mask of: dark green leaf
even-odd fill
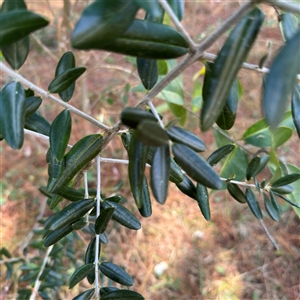
[[[253,177],[256,173],[260,164],[260,158],[259,156],[255,156],[249,163],[246,170],[246,179],[249,180]]]
[[[146,176],[144,175],[143,189],[142,194],[142,205],[140,209],[139,207],[139,211],[142,216],[146,218],[146,217],[150,217],[152,214],[152,208],[150,196],[147,180]]]
[[[68,88],[73,84],[74,84],[77,79],[86,71],[86,67],[78,67],[74,68],[68,69],[56,76],[49,85],[48,89],[50,93],[58,93],[62,92]]]
[[[177,17],[180,22],[183,18],[184,14],[184,0],[167,0],[170,6]]]
[[[106,294],[111,293],[111,292],[119,290],[119,289],[115,287],[107,286],[108,287],[104,287],[100,288],[100,296],[102,296]]]
[[[227,185],[227,189],[231,196],[236,200],[241,203],[245,203],[247,201],[245,196],[242,190],[240,189],[238,185],[228,182]]]
[[[294,89],[292,97],[292,105],[291,107],[292,111],[293,121],[297,131],[298,136],[300,139],[300,84],[297,84]]]
[[[131,136],[129,152],[129,159],[128,172],[131,189],[134,198],[136,203],[137,207],[140,208],[142,204],[142,196],[144,172],[146,164],[147,153],[148,149],[142,142],[138,141],[136,137],[137,134],[135,130]]]
[[[71,38],[72,47],[79,49],[88,49],[95,48],[95,43],[99,47],[103,47],[108,45],[123,34],[132,22],[139,7],[130,0],[128,1],[117,0],[113,1],[97,1],[85,8],[80,19],[76,25]]]
[[[191,180],[185,175],[183,175],[183,181],[179,182],[181,183],[176,183],[176,185],[180,191],[184,193],[186,195],[193,199],[197,200],[197,191],[195,186]]]
[[[206,89],[203,89],[203,105],[201,115],[201,129],[204,131],[208,130],[215,121],[216,121],[225,105],[227,99],[232,85],[242,64],[246,58],[250,49],[254,42],[264,19],[264,15],[258,8],[254,8],[249,14],[242,18],[242,19],[233,30],[220,51],[217,58],[214,63],[211,71],[211,75]]]
[[[228,145],[225,145],[216,150],[207,158],[207,162],[212,166],[216,165],[216,164],[228,155],[235,149],[235,145],[231,144],[226,144]]]
[[[49,140],[50,144],[50,148],[55,158],[59,161],[63,159],[67,148],[71,132],[71,128],[72,124],[70,111],[67,109],[65,109],[56,117],[51,125],[50,130]]]
[[[120,117],[123,124],[127,126],[136,129],[139,124],[141,121],[146,120],[150,120],[154,122],[157,122],[157,120],[153,114],[148,111],[132,107],[126,107],[122,112]],[[127,134],[128,136],[130,135],[128,134]],[[125,137],[126,136],[122,137],[125,138]],[[127,143],[128,145],[128,140]]]
[[[31,97],[26,98],[25,109],[25,118],[29,117],[31,115],[38,109],[42,102],[42,98],[40,97],[35,96],[31,96]]]
[[[175,160],[183,169],[188,175],[196,181],[210,188],[214,189],[218,189],[222,187],[222,182],[217,174],[212,168],[204,159],[191,149],[184,145],[174,143],[172,149],[175,156]]]
[[[115,209],[114,207],[110,207],[103,210],[102,209],[99,216],[96,220],[95,225],[95,230],[96,234],[102,234],[105,230],[108,224],[111,219]]]
[[[46,160],[48,164],[48,166],[49,184],[52,180],[52,179],[56,180],[62,173],[65,167],[65,162],[64,160],[58,161],[57,160],[54,156],[50,148],[49,149],[46,156]]]
[[[151,187],[153,194],[155,198],[160,204],[164,204],[167,198],[168,192],[168,183],[170,172],[170,149],[168,143],[167,145],[156,148],[153,157],[152,161],[151,174]]]
[[[293,192],[294,191],[293,187],[289,185],[285,185],[275,186],[274,188],[273,184],[270,189],[272,191],[275,193],[280,194],[289,194]]]
[[[204,143],[199,137],[185,129],[175,126],[174,126],[167,130],[167,133],[172,141],[183,144],[191,148],[195,151],[200,152],[206,151],[206,147]]]
[[[26,60],[30,49],[30,41],[28,36],[25,36],[25,37],[11,44],[2,47],[1,50],[3,55],[5,59],[11,67],[15,70],[19,70]]]
[[[25,128],[42,134],[48,136],[49,136],[50,132],[50,123],[37,111],[35,112],[25,119]]]
[[[19,82],[11,82],[4,87],[2,91],[0,99],[1,113],[0,120],[1,124],[1,128],[0,132],[8,144],[14,149],[19,149],[23,146],[24,138],[25,107],[26,100],[25,97],[25,92],[23,88]]]
[[[65,158],[66,160],[66,166],[63,173],[61,175],[51,186],[50,189],[48,186],[49,192],[54,193],[63,187],[67,185],[78,172],[88,163],[95,157],[97,156],[101,149],[102,145],[103,139],[102,135],[98,134],[93,134],[83,138],[76,143],[67,154]]]
[[[69,51],[65,53],[64,54],[61,58],[56,68],[55,77],[61,74],[65,71],[69,69],[75,68],[76,64],[75,63],[75,59],[74,54],[70,51]],[[75,88],[75,83],[74,83],[71,85],[65,90],[59,93],[59,95],[63,101],[68,102],[71,98],[74,92]]]
[[[253,175],[254,176],[255,176],[261,172],[265,167],[267,164],[269,160],[269,155],[262,155],[264,156],[260,157],[260,163],[255,172]]]
[[[279,197],[287,202],[293,206],[298,207],[296,208],[300,208],[300,205],[296,203],[284,196],[274,191],[273,191],[275,195]]]
[[[154,86],[156,83],[158,79],[158,73],[157,60],[141,58],[137,57],[137,65],[138,73],[143,85],[144,86],[146,90],[151,90]]]
[[[278,212],[275,207],[274,207],[272,203],[267,195],[267,194],[264,193],[263,195],[264,199],[264,204],[267,212],[272,219],[276,221],[279,221],[280,217],[279,213]]]
[[[84,199],[72,203],[67,206],[56,214],[56,216],[52,221],[50,225],[49,230],[54,231],[81,218],[82,217],[93,207],[95,202],[94,199]]]
[[[273,192],[271,191],[269,192],[270,196],[271,202],[273,206],[277,211],[280,216],[282,213],[280,206],[278,203],[276,198]]]
[[[137,218],[127,209],[123,206],[117,203],[110,201],[105,201],[100,204],[104,208],[114,207],[115,209],[113,214],[112,219],[116,221],[122,225],[130,229],[137,230],[141,229],[141,224]]]
[[[258,202],[254,194],[251,189],[247,188],[245,194],[248,205],[250,208],[255,217],[259,219],[262,219],[262,213]]]
[[[140,122],[137,128],[137,133],[136,137],[139,141],[148,146],[153,146],[158,147],[163,146],[168,144],[169,139],[168,135],[164,129],[156,122],[146,120],[142,120],[144,121]]]
[[[120,267],[112,263],[108,262],[102,262],[99,267],[101,272],[106,276],[112,280],[126,286],[132,286],[134,283],[132,277],[125,271]]]
[[[3,13],[14,10],[25,10],[27,9],[26,4],[24,1],[25,0],[12,0],[14,1],[8,0],[4,0],[1,7],[0,12],[1,13]]]
[[[69,288],[72,288],[87,276],[94,268],[94,264],[92,263],[90,263],[82,266],[75,271],[72,275],[69,282]]]
[[[73,48],[81,49],[97,49],[109,51],[137,57],[152,59],[170,59],[179,57],[186,54],[188,51],[188,44],[182,35],[172,27],[165,25],[156,23],[146,20],[140,20],[136,19],[131,24],[129,28],[122,35],[122,36],[116,39],[108,45],[103,46],[103,40],[98,36],[93,39],[89,44],[79,44],[72,39]]]
[[[294,182],[300,179],[300,174],[298,173],[294,173],[286,175],[285,176],[278,179],[272,183],[272,187],[278,187],[286,185]]]
[[[96,237],[94,237],[89,244],[86,251],[85,256],[85,264],[89,264],[94,262],[95,258],[95,251],[96,241]],[[100,254],[100,245],[102,244],[99,244],[99,256]]]
[[[44,246],[47,247],[48,247],[54,244],[60,240],[71,232],[73,231],[72,224],[69,224],[53,232],[50,231],[47,235],[44,241]]]
[[[143,296],[136,292],[128,290],[117,290],[119,291],[114,291],[104,295],[99,299],[104,300],[116,300],[120,299],[125,300],[141,300],[145,299]]]
[[[208,192],[206,187],[198,183],[197,184],[196,190],[197,192],[197,201],[201,211],[205,219],[208,221],[210,220],[210,212],[209,201]]]
[[[267,123],[272,127],[276,127],[280,122],[286,109],[295,85],[296,75],[300,68],[299,50],[300,36],[300,29],[296,34],[291,37],[283,47],[275,58],[270,68],[270,71],[266,77],[263,101],[263,110]]]
[[[14,43],[20,39],[26,36],[32,32],[46,26],[49,22],[41,16],[29,11],[23,9],[21,10],[15,10],[3,13],[0,16],[1,23],[0,32],[0,47],[2,47]]]
[[[231,129],[234,124],[236,117],[237,108],[238,104],[238,81],[239,80],[235,79],[231,87],[224,107],[216,122],[219,127],[224,130],[228,130]]]
[[[92,299],[93,296],[95,292],[95,288],[94,288],[87,290],[81,293],[72,299],[73,300],[88,300]]]

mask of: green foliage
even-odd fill
[[[255,42],[264,19],[262,11],[257,7],[244,16],[236,17],[238,22],[229,35],[214,62],[208,62],[200,55],[182,30],[163,24],[165,11],[158,1],[114,1],[96,0],[84,9],[72,33],[70,40],[73,48],[83,50],[95,49],[133,56],[132,65],[136,67],[141,84],[131,90],[131,83],[126,85],[125,94],[141,92],[145,94],[145,98],[134,106],[123,109],[120,115],[120,122],[111,128],[93,119],[93,123],[104,131],[88,135],[78,140],[68,152],[72,126],[71,111],[78,113],[72,106],[56,99],[58,103],[68,108],[59,113],[51,124],[37,111],[43,102],[41,97],[34,94],[33,90],[44,97],[49,95],[31,87],[25,91],[23,85],[31,85],[21,80],[13,80],[4,84],[0,92],[0,139],[5,141],[13,150],[22,148],[24,141],[24,128],[49,137],[50,146],[46,156],[48,167],[48,185],[40,187],[40,192],[48,198],[47,204],[54,213],[46,219],[39,220],[41,224],[36,233],[37,238],[29,245],[38,250],[39,254],[28,260],[18,260],[22,274],[19,279],[22,287],[41,282],[37,292],[42,299],[56,299],[58,288],[68,284],[71,289],[85,278],[94,287],[82,292],[73,299],[91,299],[95,296],[99,299],[144,299],[142,295],[132,290],[98,285],[104,275],[111,281],[128,287],[134,284],[133,278],[122,268],[112,262],[103,261],[101,250],[108,241],[106,234],[112,223],[134,230],[141,229],[141,222],[124,204],[124,198],[119,195],[106,196],[101,193],[99,156],[115,135],[120,135],[124,148],[128,155],[128,176],[131,192],[138,210],[143,218],[150,217],[152,213],[151,192],[157,203],[164,204],[168,198],[169,181],[174,182],[180,191],[196,201],[204,218],[209,222],[211,218],[209,190],[226,190],[239,204],[247,203],[253,215],[261,221],[265,214],[260,205],[264,201],[265,212],[275,221],[279,221],[282,213],[279,201],[283,200],[293,206],[299,215],[299,186],[300,172],[298,167],[291,165],[285,166],[275,151],[290,139],[295,129],[300,137],[300,95],[296,77],[299,70],[299,46],[300,36],[299,25],[293,13],[285,13],[279,18],[285,44],[278,52],[272,62],[269,74],[263,79],[263,118],[248,127],[238,141],[228,130],[235,127],[241,90],[237,75]],[[0,14],[0,46],[4,59],[14,70],[18,70],[26,62],[30,49],[29,34],[48,25],[48,21],[44,17],[27,10],[24,0],[12,1],[4,0]],[[55,75],[48,87],[48,93],[57,93],[64,102],[70,101],[74,95],[76,80],[86,71],[87,67],[76,67],[75,52],[67,51],[59,60],[55,70],[49,70]],[[217,147],[205,160],[201,153],[208,148],[199,136],[184,127],[191,107],[194,112],[201,108],[200,130],[207,131],[212,127]],[[205,65],[205,75],[203,85],[194,79],[194,91],[190,102],[182,76],[183,68],[199,60]],[[76,188],[82,172],[86,172],[97,157],[97,189],[88,188],[86,180],[84,189]],[[90,238],[82,264],[78,263],[74,247],[80,230]],[[179,22],[184,18],[184,0],[167,0],[168,4]],[[248,157],[243,143],[252,145],[269,154],[261,155],[253,153]],[[7,261],[6,266],[6,280],[12,278],[15,263]],[[19,289],[17,299],[29,299],[32,289]],[[3,247],[0,251],[0,260],[11,259],[11,253]],[[161,113],[168,111],[174,117],[167,125]],[[260,175],[267,170],[271,170],[272,176],[270,180],[260,179]],[[157,107],[151,103],[155,97],[167,102]],[[66,274],[65,259],[73,273],[68,281]],[[139,8],[145,12],[144,20],[136,19]],[[151,168],[149,185],[145,170],[148,164]],[[174,59],[185,55],[184,59],[179,65]],[[91,122],[93,117],[80,114]],[[291,110],[287,110],[291,100]]]

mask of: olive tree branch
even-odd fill
[[[260,223],[264,230],[271,243],[272,243],[275,249],[278,250],[280,249],[279,245],[277,243],[270,233],[268,229],[262,219],[258,220],[260,221]]]
[[[190,47],[189,48],[192,54],[196,52],[196,45],[188,33],[182,25],[166,0],[158,0],[158,1],[167,13],[177,29],[184,37],[188,43]]]
[[[0,70],[4,72],[29,88],[43,97],[51,100],[63,107],[70,110],[72,112],[85,119],[94,125],[104,130],[106,130],[110,129],[110,127],[97,120],[93,118],[89,115],[85,113],[71,105],[61,100],[48,92],[37,86],[16,72],[11,69],[1,62],[0,63]]]
[[[298,4],[294,4],[283,0],[263,0],[258,2],[265,2],[265,3],[270,5],[275,6],[285,11],[297,14],[300,14],[300,6],[298,2]]]

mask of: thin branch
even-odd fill
[[[8,259],[0,260],[0,264],[10,263],[14,263],[20,261],[24,261],[24,259],[22,258],[10,258]]]
[[[251,184],[244,182],[237,181],[233,180],[230,180],[230,183],[236,184],[241,186],[248,187],[256,188],[257,187],[253,184]],[[225,178],[224,178],[221,178],[219,179],[225,182],[229,180]]]
[[[162,128],[164,128],[164,125],[159,115],[158,114],[158,113],[152,102],[149,101],[148,104],[154,116],[155,116],[159,123]]]
[[[268,229],[264,223],[263,220],[259,219],[261,220],[259,220],[266,234],[270,241],[273,245],[276,250],[279,250],[280,248],[276,241],[275,240],[270,233]]]
[[[183,35],[187,42],[188,42],[191,53],[195,53],[196,51],[196,45],[188,33],[182,25],[166,0],[158,0],[158,1],[167,13],[177,29]]]
[[[35,283],[33,290],[30,297],[30,300],[34,300],[35,299],[37,294],[38,294],[38,290],[40,286],[41,283],[40,278],[42,274],[43,273],[47,263],[48,263],[49,259],[49,255],[52,250],[53,246],[52,244],[47,250],[42,264],[36,280]]]
[[[59,61],[59,57],[58,57],[54,54],[53,53],[40,39],[36,34],[32,33],[31,35],[36,42],[50,57],[57,63]]]
[[[298,4],[294,4],[283,0],[265,0],[260,2],[265,2],[265,3],[270,5],[275,6],[285,11],[297,14],[300,14],[300,6],[298,2]]]
[[[95,296],[98,300],[99,296],[99,236],[100,235],[96,234],[96,238],[95,253],[95,262],[94,260],[95,268]],[[97,203],[96,210],[96,217],[98,218],[100,215],[100,211],[101,191],[101,162],[100,155],[98,155],[97,158],[97,190],[96,199]]]
[[[12,77],[43,97],[51,100],[63,107],[70,110],[72,112],[85,119],[94,125],[104,130],[108,130],[111,128],[110,127],[95,119],[80,110],[69,104],[63,101],[51,94],[42,89],[26,79],[22,76],[11,69],[1,62],[0,63],[0,70]]]

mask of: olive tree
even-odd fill
[[[184,17],[184,0],[170,0],[142,1],[138,0],[116,1],[95,0],[83,10],[69,38],[73,49],[88,51],[92,49],[117,53],[135,58],[140,83],[139,90],[145,94],[136,105],[120,111],[120,120],[111,127],[69,104],[75,90],[76,80],[86,72],[86,68],[76,66],[75,56],[71,50],[62,55],[56,67],[55,76],[45,91],[17,72],[30,54],[30,34],[50,24],[45,17],[27,9],[25,0],[3,0],[0,17],[0,46],[5,62],[0,62],[1,73],[12,78],[0,91],[0,139],[16,150],[22,148],[24,140],[24,132],[50,141],[46,158],[48,165],[48,184],[39,188],[42,193],[48,197],[48,204],[53,213],[48,219],[41,219],[41,224],[36,233],[43,237],[43,243],[38,246],[44,255],[39,264],[24,262],[20,269],[24,272],[23,281],[34,288],[21,288],[17,299],[34,299],[38,294],[41,299],[54,298],[59,287],[68,284],[71,289],[86,277],[91,286],[73,299],[144,299],[142,295],[127,288],[120,289],[112,286],[102,286],[103,276],[128,288],[134,284],[133,278],[121,267],[111,262],[100,260],[101,249],[108,241],[105,231],[109,222],[116,222],[132,230],[139,230],[141,226],[140,220],[123,205],[121,195],[106,196],[102,193],[101,180],[101,163],[107,161],[128,164],[128,177],[133,198],[142,217],[150,217],[152,213],[149,188],[156,202],[164,204],[168,196],[169,181],[175,183],[179,190],[196,201],[204,218],[210,221],[209,190],[227,190],[234,199],[241,203],[246,203],[255,217],[263,223],[262,202],[267,214],[275,221],[280,220],[281,210],[278,201],[285,201],[292,205],[298,215],[300,206],[299,191],[300,172],[298,166],[282,163],[275,150],[287,141],[295,130],[300,138],[300,88],[299,82],[300,56],[299,5],[283,1],[248,1],[244,3],[197,45],[180,22]],[[244,149],[228,132],[235,124],[240,88],[238,73],[241,68],[249,69],[261,77],[263,89],[261,104],[264,118],[250,126],[243,134],[242,140],[262,150],[248,159]],[[187,112],[181,99],[183,87],[179,77],[186,68],[199,61],[203,63],[205,74],[202,88],[202,101],[199,115],[201,132],[213,130],[218,147],[205,160],[201,154],[207,148],[201,138],[184,127]],[[268,69],[264,66],[267,56],[263,57],[258,65],[246,63],[247,57],[264,22],[263,6],[273,6],[278,13],[279,25],[282,31],[283,43]],[[90,242],[85,252],[84,264],[76,269],[68,281],[63,275],[62,249],[69,249],[70,264],[75,262],[76,258],[72,253],[73,233],[79,230],[89,234]],[[85,119],[101,130],[101,134],[89,134],[71,146],[69,142],[72,125],[72,113]],[[102,158],[101,153],[116,135],[120,138],[128,155],[128,162]],[[65,109],[50,124],[38,110],[46,97]],[[166,100],[175,118],[167,124],[152,102],[157,96]],[[217,55],[205,51],[229,30],[231,31]],[[90,189],[87,174],[92,164],[97,166],[97,189]],[[7,249],[1,248],[1,257],[7,268],[7,276],[11,274],[14,264]],[[257,175],[267,168],[273,173],[271,180],[258,180]],[[70,202],[64,208],[59,205],[63,198]],[[172,22],[173,26],[164,24],[166,15]],[[144,11],[144,19],[136,18],[139,11]],[[146,167],[151,167],[149,179],[145,174]],[[218,173],[214,167],[217,163],[221,165]],[[83,178],[84,188],[78,188]],[[70,1],[65,1],[64,6],[70,5]]]

